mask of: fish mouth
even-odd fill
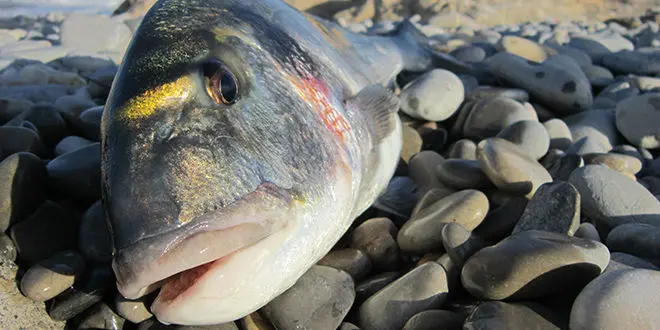
[[[112,266],[116,276],[118,290],[126,299],[137,299],[160,288],[155,304],[167,304],[181,298],[197,284],[208,272],[221,266],[229,259],[239,254],[243,250],[256,245],[291,225],[292,218],[288,209],[288,198],[282,199],[282,189],[278,189],[277,195],[272,193],[273,188],[262,185],[256,190],[229,206],[220,210],[202,215],[192,220],[190,224],[164,234],[143,239],[117,252],[113,260]]]

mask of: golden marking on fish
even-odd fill
[[[316,29],[320,31],[326,40],[334,47],[339,49],[343,49],[351,46],[349,41],[345,37],[343,33],[338,29],[336,27],[328,26],[320,22],[309,14],[305,13],[304,14],[307,19]]]
[[[178,101],[185,99],[188,95],[192,87],[192,83],[190,77],[184,76],[173,82],[164,84],[147,91],[129,100],[127,104],[123,106],[120,116],[124,119],[133,120],[148,117],[154,114],[157,110],[174,104]]]
[[[215,191],[214,184],[213,168],[209,162],[210,156],[198,150],[194,151],[187,149],[182,149],[176,158],[178,171],[174,171],[175,175],[174,181],[176,185],[175,191],[175,199],[181,207],[178,219],[180,223],[187,223],[198,215],[205,213],[204,205],[208,203],[212,197],[210,194]]]

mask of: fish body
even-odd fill
[[[396,113],[400,102],[386,87],[401,70],[420,71],[432,65],[428,51],[418,43],[424,36],[406,20],[392,36],[367,36],[350,33],[337,25],[300,12],[280,0],[159,0],[147,13],[128,48],[106,104],[102,122],[103,207],[114,241],[113,265],[120,294],[132,300],[161,288],[151,308],[160,322],[190,325],[214,324],[236,320],[264,306],[295,283],[298,278],[331,249],[358,215],[365,211],[385,189],[398,164],[401,147],[401,123]]]

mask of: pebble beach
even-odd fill
[[[491,25],[470,19],[469,24],[445,24],[447,13],[407,16],[429,39],[429,44],[443,60],[431,71],[398,75],[396,85],[403,125],[401,161],[385,193],[359,217],[335,247],[288,290],[260,310],[236,322],[205,327],[162,325],[148,312],[153,295],[132,302],[118,294],[111,265],[113,248],[101,205],[101,162],[100,125],[105,103],[126,48],[141,20],[135,13],[114,15],[106,7],[73,11],[20,11],[0,16],[0,329],[182,329],[245,330],[294,329],[332,330],[531,329],[660,329],[660,250],[660,8],[650,8],[633,16],[597,21],[552,19]],[[400,20],[351,20],[341,17],[337,21],[356,34],[383,35],[395,29]]]

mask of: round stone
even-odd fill
[[[330,252],[317,263],[319,265],[331,267],[347,272],[355,280],[361,279],[369,274],[372,268],[371,262],[366,254],[359,250],[346,248],[348,249],[335,250]]]
[[[501,37],[499,46],[502,50],[519,56],[528,60],[536,62],[542,62],[546,60],[548,56],[544,49],[538,44],[533,41],[524,38],[511,35]]]
[[[416,267],[372,296],[359,307],[359,326],[365,330],[400,330],[409,318],[422,311],[440,307],[445,302],[448,292],[447,277],[444,268],[435,262],[431,261]]]
[[[405,86],[401,92],[401,110],[405,113],[415,118],[431,121],[444,121],[453,115],[458,109],[464,99],[464,88],[461,80],[453,73],[447,70],[439,69],[434,69],[417,78]]]
[[[573,141],[577,142],[585,138],[590,138],[590,143],[598,147],[588,152],[608,153],[615,145],[619,144],[618,133],[615,122],[615,114],[611,111],[592,110],[562,118],[569,127],[573,137]],[[575,152],[571,154],[579,154]]]
[[[631,143],[639,147],[650,149],[660,148],[660,127],[658,124],[660,121],[660,93],[648,93],[621,101],[616,108],[616,126],[623,136]]]
[[[448,186],[457,189],[481,189],[490,185],[490,181],[483,171],[481,170],[477,161],[476,160],[454,159],[448,159],[439,164],[436,169],[436,174],[441,181]]]
[[[85,264],[84,258],[78,253],[71,251],[65,251],[38,263],[29,268],[22,278],[20,284],[21,292],[27,297],[35,301],[43,302],[51,299],[63,292],[74,284],[75,280],[82,274]]]
[[[388,218],[374,218],[366,221],[354,229],[351,234],[349,247],[360,250],[366,254],[372,262],[374,271],[385,271],[398,269],[400,261],[399,249],[395,238],[397,235],[398,230],[394,223]]]
[[[640,269],[624,269],[606,273],[589,283],[576,298],[570,314],[570,329],[580,330],[593,329],[605,330],[624,329],[654,329],[660,327],[660,316],[657,312],[657,306],[660,302],[657,292],[660,288],[660,272],[654,270]]]
[[[660,227],[641,223],[627,223],[616,227],[608,234],[606,242],[611,251],[622,252],[655,262],[660,260],[660,231]]]
[[[263,310],[265,314],[276,328],[287,329],[303,328],[310,329],[337,329],[349,311],[355,299],[355,292],[354,283],[349,274],[343,271],[329,267],[314,265],[292,287],[266,305]]]
[[[10,156],[0,163],[0,180],[3,184],[0,187],[0,231],[4,232],[11,226],[24,220],[38,208],[45,199],[45,188],[47,180],[47,174],[44,162],[36,156],[30,153],[24,152],[20,152]]]
[[[569,235],[570,236],[574,234],[580,223],[580,195],[576,188],[570,183],[563,181],[556,181],[543,184],[539,188],[528,204],[520,219],[513,230],[512,234],[527,230],[539,230]]]
[[[421,210],[412,217],[403,225],[398,234],[397,241],[402,250],[410,253],[421,254],[435,251],[442,250],[442,229],[447,223],[456,222],[461,224],[469,230],[476,228],[483,220],[488,212],[489,206],[487,197],[481,191],[469,189],[457,192],[443,198],[429,206]]]
[[[408,320],[403,327],[404,330],[434,330],[438,329],[449,330],[461,330],[462,328],[465,317],[457,313],[449,311],[435,309],[437,310],[429,310],[421,312],[415,315]]]
[[[547,170],[539,163],[534,159],[525,154],[518,146],[506,140],[499,138],[490,138],[480,142],[477,147],[477,159],[481,168],[489,178],[492,183],[503,191],[518,195],[525,195],[528,199],[532,197],[540,185],[553,180]]]
[[[535,112],[529,110],[522,104],[510,98],[499,97],[495,98],[480,100],[474,107],[467,117],[463,129],[463,133],[465,137],[478,138],[486,138],[495,136],[503,129],[518,121],[529,120],[537,120]]]
[[[38,134],[33,130],[25,127],[3,126],[0,129],[0,160],[3,160],[13,154],[21,152],[28,152],[40,157],[46,156],[47,152]]]
[[[567,328],[551,311],[539,304],[533,303],[508,303],[497,301],[491,301],[480,304],[475,308],[471,312],[465,321],[462,329],[469,330],[504,329],[525,329],[548,330],[556,330]]]
[[[555,292],[557,287],[567,289],[583,286],[601,273],[608,264],[610,256],[606,246],[601,243],[549,232],[530,230],[510,236],[493,246],[482,249],[467,260],[462,270],[461,278],[464,286],[471,294],[480,299],[494,300],[513,299],[528,299],[542,297]]]
[[[590,159],[588,163],[595,165],[604,165],[614,170],[625,173],[636,174],[642,169],[642,163],[639,159],[631,156],[620,154],[613,153],[609,153],[605,154],[598,155]]]
[[[452,144],[448,151],[447,158],[453,159],[476,160],[476,144],[472,141],[468,139],[461,139]]]
[[[583,72],[587,77],[592,85],[596,87],[603,87],[607,86],[613,82],[614,82],[614,77],[612,73],[606,68],[600,66],[592,65],[588,65],[582,67]]]
[[[496,137],[507,140],[513,143],[529,156],[537,160],[543,157],[548,152],[550,144],[550,138],[548,133],[544,126],[537,121],[526,120],[517,122],[503,129]]]
[[[487,55],[484,49],[476,46],[469,45],[467,46],[460,47],[450,52],[450,54],[459,60],[468,63],[477,63],[483,61]]]
[[[115,308],[117,311],[117,313],[127,320],[133,323],[139,323],[145,321],[153,316],[149,310],[149,307],[147,306],[146,297],[141,298],[136,300],[128,300],[118,293],[115,299]]]
[[[585,223],[581,223],[578,228],[574,235],[576,237],[578,237],[586,239],[590,239],[596,241],[601,242],[600,236],[596,228],[593,224],[586,222]]]
[[[554,118],[556,119],[551,119],[543,123],[543,127],[544,126],[549,136],[550,140],[550,144],[549,149],[555,149],[564,150],[568,149],[573,142],[572,134],[569,128],[563,120]]]

